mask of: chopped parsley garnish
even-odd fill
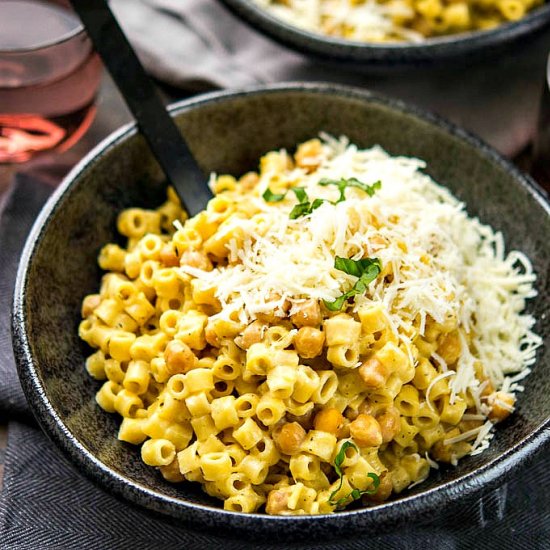
[[[300,187],[294,187],[282,194],[273,193],[268,187],[262,196],[266,202],[280,202],[285,198],[289,191],[292,191],[295,195],[298,202],[291,211],[289,215],[289,219],[295,219],[310,214],[327,200],[317,198],[310,202],[309,198],[304,188]]]
[[[294,193],[299,203],[302,203],[309,200],[306,192],[303,187],[293,187],[284,193],[278,194],[272,192],[268,187],[261,197],[267,202],[281,202],[291,190]]]
[[[338,508],[343,508],[352,502],[358,500],[363,494],[372,494],[376,493],[380,484],[380,477],[374,473],[370,473],[366,474],[373,480],[373,488],[365,490],[354,489],[347,495],[335,501],[334,496],[339,492],[342,487],[343,481],[343,472],[341,467],[345,458],[345,453],[348,448],[352,448],[359,452],[356,445],[350,441],[346,441],[342,445],[335,459],[334,465],[335,471],[338,476],[340,482],[336,490],[333,491],[329,497],[329,504]]]
[[[358,260],[354,260],[336,256],[335,260],[334,267],[339,270],[351,275],[358,277],[358,279],[350,290],[332,302],[324,300],[325,307],[331,311],[339,311],[348,299],[356,295],[366,292],[369,284],[377,278],[381,271],[381,264],[379,258],[366,258]]]
[[[348,187],[355,187],[365,192],[371,197],[374,195],[375,191],[381,188],[381,181],[377,181],[371,185],[362,182],[356,178],[351,178],[347,179],[343,178],[339,180],[333,180],[324,178],[319,181],[319,185],[324,186],[334,185],[339,189],[340,196],[334,204],[341,202],[346,200],[345,191]]]
[[[299,217],[307,215],[312,213],[316,209],[322,205],[326,201],[323,199],[316,198],[310,203],[306,195],[306,201],[300,203],[296,205],[291,211],[289,215],[289,219],[296,219]]]
[[[299,203],[301,203],[305,202],[309,200],[306,192],[304,188],[302,187],[294,187],[290,189],[294,192],[294,193]]]
[[[279,194],[273,193],[268,187],[265,192],[264,192],[262,196],[265,201],[268,202],[278,202],[282,201],[285,197],[287,193]]]
[[[316,209],[326,202],[330,203],[334,205],[345,200],[345,189],[349,187],[356,187],[366,192],[369,196],[373,196],[374,192],[381,187],[381,182],[378,181],[371,185],[365,184],[355,178],[332,180],[324,178],[319,181],[320,186],[336,185],[340,193],[338,200],[334,202],[319,198],[310,201],[305,189],[301,187],[296,187],[290,188],[286,193],[273,193],[268,187],[265,191],[262,196],[266,202],[280,202],[285,198],[289,191],[293,191],[299,203],[294,206],[289,215],[289,219],[295,219],[312,213]]]

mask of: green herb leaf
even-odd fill
[[[262,196],[265,201],[268,202],[278,202],[282,201],[285,197],[287,193],[279,194],[273,193],[268,187],[265,192],[264,192]]]
[[[326,178],[324,178],[319,181],[319,185],[324,186],[333,185],[338,188],[340,195],[335,204],[343,201],[346,199],[345,194],[345,190],[349,187],[354,187],[360,189],[372,197],[374,195],[375,191],[381,188],[381,182],[377,181],[371,185],[366,184],[355,178],[351,178],[347,179],[343,178],[339,180],[333,180]]]
[[[332,302],[324,300],[325,307],[331,311],[339,311],[348,299],[356,295],[366,292],[369,284],[374,281],[381,271],[381,264],[379,258],[367,258],[358,260],[354,260],[337,256],[335,259],[334,267],[339,270],[351,275],[358,277],[358,279],[352,288],[341,296]]]
[[[364,494],[375,494],[377,491],[380,485],[380,478],[377,474],[373,473],[369,473],[368,476],[369,477],[374,480],[373,481],[373,485],[372,489],[364,491]]]
[[[305,189],[302,187],[294,187],[290,189],[293,191],[299,203],[309,202],[307,201],[309,200]]]
[[[316,209],[320,207],[326,200],[317,198],[312,203],[308,202],[302,202],[296,205],[291,211],[289,215],[289,219],[296,219],[299,217],[307,215],[312,213]]]
[[[347,180],[347,187],[353,187],[358,188],[366,193],[371,197],[375,194],[375,192],[381,188],[381,181],[379,180],[370,185],[364,183],[360,181],[355,178],[350,178],[352,179]]]
[[[311,206],[309,202],[303,202],[305,203],[300,203],[294,206],[289,215],[290,220],[291,219],[296,219],[302,216],[306,215],[311,212],[310,207],[311,209]]]
[[[340,482],[338,488],[332,492],[329,498],[329,503],[335,505],[333,498],[336,493],[341,489],[343,482],[343,472],[341,467],[346,455],[345,456],[346,450],[350,447],[354,449],[358,452],[358,450],[355,444],[349,441],[345,441],[340,448],[340,449],[335,458],[334,466],[336,474],[339,476],[339,480]]]
[[[317,198],[318,199],[314,199],[314,200],[311,204],[311,211],[312,211],[318,208],[325,202],[328,202],[323,199]]]
[[[310,202],[306,190],[302,187],[293,187],[283,194],[279,194],[273,193],[268,187],[262,196],[266,202],[281,202],[291,190],[294,193],[298,202],[291,211],[289,215],[290,219],[295,219],[312,213],[316,209],[320,207],[325,202],[329,202],[324,199],[318,198]]]
[[[335,260],[334,267],[339,270],[351,275],[358,277],[362,277],[366,273],[370,272],[370,269],[374,266],[380,267],[380,263],[378,259],[367,258],[356,260],[336,256]]]
[[[354,501],[359,499],[364,494],[372,494],[376,493],[380,484],[380,477],[374,473],[367,474],[373,481],[373,488],[365,490],[354,489],[347,495],[335,501],[333,499],[336,493],[341,489],[343,482],[343,472],[341,467],[345,458],[345,453],[348,448],[352,448],[359,452],[356,445],[352,442],[346,440],[342,445],[335,459],[334,465],[336,474],[339,476],[340,483],[337,489],[330,494],[328,503],[337,508],[341,508]]]
[[[267,202],[280,202],[285,198],[289,191],[293,191],[299,203],[308,202],[308,197],[304,188],[302,187],[293,187],[286,192],[281,194],[273,193],[268,187],[261,197]]]
[[[326,300],[323,300],[325,307],[330,311],[340,311],[347,300],[357,294],[354,289],[353,289],[345,293],[338,298],[331,302]]]
[[[345,200],[345,189],[347,186],[344,180],[332,180],[324,178],[319,181],[319,185],[324,186],[333,185],[337,186],[340,194],[339,199],[333,203],[336,204]]]

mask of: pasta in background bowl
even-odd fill
[[[464,61],[471,63],[474,56],[481,60],[513,53],[515,48],[528,45],[550,25],[550,6],[541,0],[497,0],[493,2],[430,0],[292,0],[221,0],[228,8],[255,28],[286,46],[325,60],[337,60],[359,63],[369,68],[380,67],[394,70],[398,66]]]
[[[429,37],[492,29],[511,21],[518,21],[530,11],[541,5],[543,1],[531,0],[497,0],[493,2],[462,1],[444,2],[440,0],[422,0],[415,2],[404,0],[383,1],[359,0],[253,0],[274,15],[292,24],[310,31],[360,42],[392,42],[401,41],[418,43]]]
[[[381,533],[396,522],[411,521],[448,503],[461,502],[491,489],[546,442],[550,393],[544,372],[548,348],[540,347],[513,412],[497,429],[489,447],[481,453],[462,457],[457,464],[434,471],[424,482],[405,489],[383,502],[358,510],[341,500],[341,512],[330,514],[334,507],[308,510],[322,515],[273,516],[227,510],[193,483],[169,484],[156,469],[141,463],[139,448],[115,439],[121,421],[99,409],[94,396],[103,384],[92,380],[83,367],[90,350],[76,336],[82,298],[96,292],[101,273],[96,264],[97,255],[106,242],[126,246],[116,235],[116,220],[122,210],[163,204],[167,197],[160,173],[133,127],[111,138],[77,168],[53,197],[36,224],[23,256],[16,290],[14,314],[14,342],[22,385],[43,428],[80,468],[106,488],[144,507],[195,523],[295,539],[334,536],[342,528],[348,533],[372,528]],[[549,224],[547,202],[531,184],[488,148],[451,126],[393,102],[351,89],[318,85],[291,85],[231,94],[215,94],[180,104],[173,113],[205,170],[219,174],[243,174],[253,169],[265,151],[289,150],[322,131],[334,136],[348,135],[362,161],[386,158],[376,143],[394,157],[424,158],[428,175],[466,202],[468,214],[502,232],[507,250],[523,250],[539,277],[534,284],[539,296],[529,302],[527,313],[539,320],[534,330],[546,340],[548,327],[544,316],[548,293],[545,232]],[[298,204],[309,203],[312,213],[295,219],[301,224],[333,209],[347,208],[356,200],[377,209],[392,196],[391,172],[380,174],[380,188],[370,175],[358,181],[373,187],[373,195],[358,188],[345,189],[346,200],[339,202],[338,184],[319,185],[319,177],[304,185],[307,198],[295,190],[280,200],[287,176],[272,179],[269,187],[257,187],[254,200],[268,213],[277,211],[280,224]],[[381,238],[367,258],[380,260],[380,270],[362,291],[347,261],[330,271],[338,284],[329,295],[318,297],[330,304],[355,288],[342,302],[340,311],[323,311],[325,321],[365,326],[353,304],[372,298],[378,283],[387,278],[388,252]],[[350,467],[340,453],[358,457],[357,450],[345,441],[360,449],[369,448],[355,429],[355,438],[335,436],[339,444],[319,467],[331,484],[338,481],[337,465],[343,471]],[[285,319],[267,329],[273,340],[295,337],[303,327]],[[235,180],[219,177],[214,185],[219,193],[214,210],[218,211]],[[368,470],[363,491],[383,483],[383,470]],[[416,161],[400,161],[392,170],[408,170],[427,182]],[[204,357],[194,356],[204,363],[194,369],[197,387],[206,382],[202,376],[210,367]],[[224,359],[216,368],[230,380],[236,365]],[[419,454],[416,480],[425,477],[427,457]],[[219,415],[210,415],[211,421],[227,421],[222,394]],[[129,390],[140,388],[138,368],[128,381]],[[151,447],[143,456],[152,463],[163,450]],[[117,247],[102,255],[102,261],[117,262]],[[350,249],[338,250],[342,258],[358,261]],[[333,419],[314,418],[318,428],[326,427]],[[312,208],[315,198],[337,203]],[[280,154],[263,163],[280,167]],[[331,369],[310,363],[309,368],[316,373]],[[347,358],[336,350],[330,356],[337,362]],[[407,353],[394,341],[393,354]],[[376,418],[376,411],[365,409],[359,413]],[[323,147],[343,148],[330,139]],[[139,244],[139,250],[155,248],[156,244]],[[449,204],[452,212],[460,212],[453,198]],[[215,309],[202,311],[210,318],[218,314]],[[170,313],[162,322],[171,331]],[[459,427],[458,441],[469,439]],[[215,390],[224,393],[231,384],[221,385]],[[200,397],[190,406],[205,407]],[[337,498],[348,498],[347,485]],[[194,278],[192,265],[184,278]],[[259,452],[270,451],[268,440]],[[218,476],[215,463],[209,477]],[[455,331],[454,322],[443,330]],[[290,345],[280,351],[292,352]],[[109,316],[108,306],[101,315]],[[117,376],[114,362],[111,374]]]

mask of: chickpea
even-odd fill
[[[273,433],[273,437],[276,445],[281,452],[285,454],[291,455],[298,452],[306,436],[306,432],[302,426],[296,422],[284,424],[279,430]]]
[[[83,301],[81,312],[82,317],[85,318],[93,314],[93,311],[99,306],[101,302],[101,298],[99,294],[92,294],[86,296]]]
[[[375,418],[372,416],[360,413],[354,421],[350,423],[350,433],[352,438],[359,447],[379,447],[382,443],[382,435],[380,426]]]
[[[162,248],[160,252],[160,258],[162,263],[167,267],[175,267],[181,265],[174,246],[172,243],[166,243]]]
[[[274,310],[270,312],[260,312],[256,313],[257,320],[264,324],[275,324],[281,321],[282,317],[277,315]]]
[[[389,376],[389,373],[386,367],[375,357],[371,357],[358,368],[359,375],[368,389],[378,389],[384,387]]]
[[[205,328],[205,339],[208,344],[214,347],[218,348],[222,345],[219,337],[215,330],[215,324],[209,320]]]
[[[327,408],[319,411],[314,418],[314,429],[327,432],[335,435],[341,427],[344,421],[342,414],[336,408]]]
[[[306,326],[301,328],[300,328],[294,339],[294,345],[297,352],[301,357],[310,359],[320,355],[322,352],[325,339],[325,335],[321,330]]]
[[[200,269],[204,271],[211,271],[213,267],[212,263],[208,257],[204,252],[200,252],[195,250],[187,250],[182,254],[180,263],[186,265]]]
[[[484,380],[485,384],[485,385],[483,389],[480,394],[482,398],[484,397],[488,397],[495,392],[494,386],[493,385],[489,379]]]
[[[272,515],[277,515],[283,512],[288,510],[288,503],[289,493],[283,489],[274,490],[274,489],[269,492],[267,499],[266,506],[266,513]]]
[[[444,445],[443,441],[441,440],[434,444],[430,452],[436,461],[451,463],[455,460],[458,460],[470,452],[472,449],[472,445],[465,441],[461,441],[452,445]],[[447,436],[450,436],[448,432]]]
[[[197,358],[189,347],[184,343],[177,340],[172,340],[167,346],[164,353],[164,357],[167,369],[170,374],[185,373],[194,368]]]
[[[248,349],[252,344],[261,342],[264,329],[265,329],[265,325],[258,320],[256,320],[249,324],[244,330],[238,344],[242,349]]]
[[[320,325],[322,321],[321,310],[317,300],[310,299],[297,306],[297,311],[291,315],[291,320],[294,325],[298,327],[302,327],[306,326],[315,327]]]
[[[318,167],[322,160],[322,153],[323,155],[322,145],[319,139],[313,139],[299,145],[294,156],[297,166],[304,168],[309,172],[313,171]]]
[[[288,311],[290,310],[291,304],[289,300],[284,300],[280,308],[278,307],[269,312],[259,312],[255,315],[259,321],[266,324],[272,324],[279,323],[283,318],[287,317]],[[281,295],[274,293],[269,294],[269,302],[277,302],[281,299]]]
[[[472,448],[471,444],[465,441],[461,441],[447,446],[444,441],[460,435],[461,431],[457,428],[454,428],[445,433],[444,439],[440,440],[435,443],[430,451],[433,458],[437,461],[451,463],[455,460],[457,460],[469,453]]]
[[[377,420],[380,426],[382,437],[382,442],[386,443],[390,441],[399,433],[401,425],[400,422],[400,415],[398,411],[393,406],[377,418]]]
[[[391,472],[387,471],[380,476],[380,483],[376,493],[364,496],[365,500],[369,502],[375,502],[379,503],[383,502],[389,498],[393,490]]]
[[[437,348],[437,352],[445,361],[449,365],[454,365],[460,356],[462,347],[458,332],[456,330],[444,335],[441,339]]]
[[[514,409],[515,402],[515,398],[512,394],[500,391],[495,393],[489,397],[488,401],[492,406],[491,410],[489,414],[489,419],[494,422],[500,422],[509,416]]]
[[[240,187],[244,190],[251,190],[255,187],[259,180],[259,175],[255,172],[248,172],[242,176],[239,180]]]

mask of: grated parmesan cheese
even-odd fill
[[[456,375],[455,371],[447,371],[440,374],[433,379],[430,383],[426,391],[426,401],[431,410],[435,412],[435,408],[432,402],[430,397],[431,391],[437,382],[445,378]]]

